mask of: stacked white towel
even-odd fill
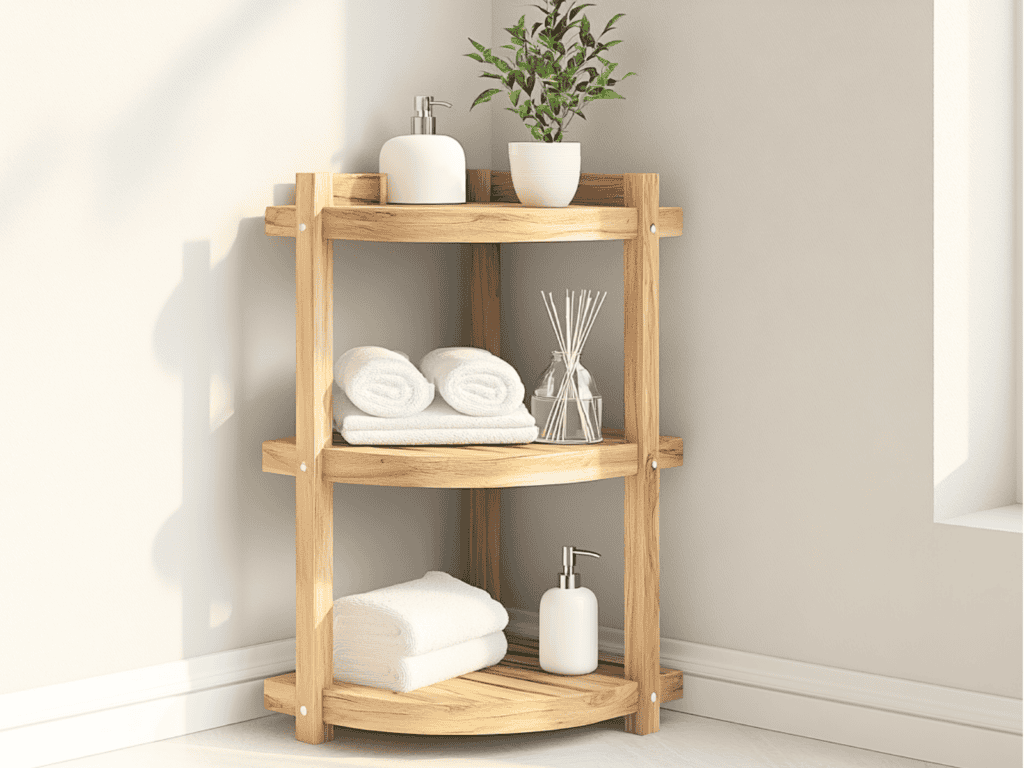
[[[437,399],[420,413],[400,418],[381,418],[368,415],[359,409],[340,392],[334,391],[333,414],[335,427],[350,445],[467,445],[520,444],[533,442],[539,433],[535,420],[522,403],[512,412],[501,416],[475,417],[459,413],[441,399]]]
[[[333,672],[337,680],[405,692],[497,664],[507,651],[507,642],[502,631],[509,621],[505,608],[485,592],[442,572],[432,571],[420,579],[336,600],[334,607]]]
[[[380,417],[398,417],[409,416],[424,410],[434,398],[435,388],[409,360],[407,356],[381,347],[363,346],[350,349],[338,358],[334,367],[335,381],[353,403],[367,414]]]
[[[422,360],[419,367],[426,380],[434,385],[445,401],[458,412],[473,416],[497,416],[511,413],[524,403],[524,386],[518,374],[510,364],[486,350],[473,347],[449,347],[437,349],[427,354]]]

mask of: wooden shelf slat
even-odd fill
[[[637,683],[623,679],[623,659],[602,654],[599,669],[590,675],[566,676],[547,674],[539,668],[536,640],[509,636],[510,652],[498,665],[410,692],[402,693],[335,681],[324,693],[323,709],[325,720],[335,725],[366,730],[425,735],[475,735],[517,733],[577,727],[637,712]],[[264,680],[265,708],[294,716],[295,674],[291,673]],[[660,702],[682,698],[682,672],[663,667],[660,678]]]
[[[355,241],[443,243],[492,243],[626,240],[636,238],[636,209],[613,206],[572,206],[565,208],[532,208],[510,203],[468,203],[460,205],[441,205],[421,206],[364,204],[323,208],[324,230],[326,238]],[[266,209],[265,230],[268,235],[295,237],[295,206],[271,206]],[[682,208],[665,207],[659,210],[658,234],[662,237],[679,236],[682,231]]]
[[[603,442],[591,445],[552,445],[537,443],[522,445],[440,446],[387,447],[334,444],[323,449],[324,477],[336,483],[398,487],[451,488],[496,488],[562,484],[636,475],[637,469],[637,449],[635,444],[626,442],[621,430],[605,429]],[[294,437],[263,442],[263,471],[294,476],[298,473]],[[681,466],[683,458],[683,440],[677,437],[660,436],[659,469]]]

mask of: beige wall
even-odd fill
[[[661,475],[662,636],[890,676],[1015,697],[1021,695],[1021,541],[1018,535],[935,525],[932,514],[932,5],[924,0],[658,2],[621,0],[588,10],[601,27],[612,13],[625,10],[615,60],[640,74],[621,85],[627,101],[598,103],[571,128],[582,143],[585,172],[659,171],[662,202],[685,208],[685,233],[661,244],[661,422],[663,431],[687,439],[686,465]],[[583,545],[607,556],[582,568],[599,598],[602,624],[621,627],[621,481],[606,481],[580,486],[507,492],[504,516],[507,587],[513,606],[534,610],[544,589],[552,585],[561,544]],[[585,360],[606,395],[607,424],[622,424],[621,258],[618,244],[503,248],[504,348],[529,384],[541,370],[552,344],[538,289],[602,288],[612,295],[592,333]],[[494,111],[493,167],[507,168],[505,142],[529,138],[510,113]],[[494,43],[524,11],[515,3],[499,0],[494,11]]]
[[[293,482],[260,473],[259,442],[294,430],[294,292],[292,241],[263,235],[263,207],[288,200],[296,170],[376,171],[377,150],[390,137],[407,131],[413,95],[427,92],[468,106],[477,76],[452,53],[470,31],[487,40],[490,4],[458,0],[419,3],[350,1],[129,3],[109,1],[91,4],[23,4],[5,9],[0,31],[0,190],[0,325],[2,445],[0,565],[0,694],[294,636]],[[337,250],[336,346],[376,343],[403,348],[415,356],[460,339],[453,299],[457,259],[453,248],[368,246]],[[454,495],[448,492],[339,488],[336,499],[338,593],[358,591],[416,575],[454,560]],[[459,137],[473,166],[489,162],[490,116],[464,107],[442,115],[443,128]]]

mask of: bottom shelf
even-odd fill
[[[498,665],[407,693],[402,693],[335,681],[324,693],[324,718],[328,723],[356,729],[424,735],[474,735],[531,732],[577,727],[630,714],[638,710],[637,683],[624,679],[622,658],[601,655],[598,670],[586,676],[562,676],[545,673],[539,668],[537,641],[510,635],[508,653]],[[264,700],[267,709],[295,716],[295,673],[265,679]],[[662,667],[660,698],[662,703],[682,697],[682,672]]]

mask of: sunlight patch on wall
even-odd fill
[[[934,419],[935,426],[934,483],[938,485],[968,460],[969,450],[969,347],[970,159],[970,123],[968,109],[970,98],[970,38],[962,32],[969,27],[969,3],[965,2],[936,3],[935,14],[934,245]]]

